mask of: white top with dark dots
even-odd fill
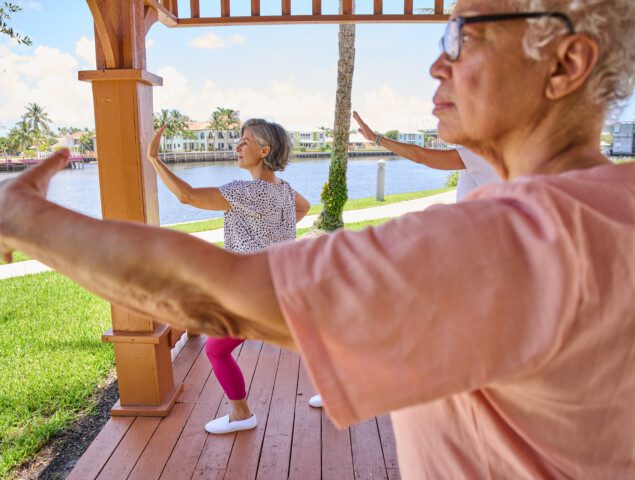
[[[248,253],[263,250],[273,244],[295,239],[296,233],[295,192],[287,182],[273,183],[257,179],[252,181],[236,180],[219,187],[221,193],[230,204],[231,209],[224,212],[224,233],[225,249],[235,252]]]

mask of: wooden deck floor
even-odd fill
[[[147,417],[127,417],[111,418],[79,461],[68,480],[154,479],[177,480],[183,479],[270,480],[287,479],[310,480],[381,479],[392,480],[400,478],[398,468],[392,427],[388,417],[380,417],[361,423],[343,431],[337,431],[321,409],[308,407],[308,399],[315,393],[298,354],[259,342],[247,341],[236,354],[249,388],[249,404],[258,417],[258,427],[254,430],[219,436],[206,434],[203,427],[205,422],[229,411],[229,405],[213,374],[203,349],[205,337],[193,337],[173,360],[175,380],[184,383],[184,390],[169,416],[163,419]]]

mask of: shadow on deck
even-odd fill
[[[207,434],[203,427],[207,421],[229,411],[229,404],[212,371],[203,348],[205,337],[193,337],[173,360],[175,382],[183,382],[184,390],[169,416],[163,419],[148,417],[125,417],[111,418],[81,458],[69,476],[68,480],[115,479],[219,479],[234,480],[259,479],[266,480],[291,479],[308,480],[383,479],[392,480],[400,478],[391,423],[388,417],[381,417],[363,422],[343,431],[336,430],[323,411],[308,406],[308,401],[314,391],[298,354],[255,341],[246,342],[235,352],[249,388],[248,398],[252,409],[257,414],[259,425],[254,430],[219,436]]]

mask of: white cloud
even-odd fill
[[[96,60],[95,41],[89,39],[85,36],[83,36],[75,43],[75,54],[81,59],[89,66],[93,69],[95,68]]]
[[[75,56],[50,47],[41,45],[35,48],[32,54],[22,55],[15,52],[10,44],[0,45],[0,123],[10,127],[21,117],[27,104],[33,101],[42,105],[55,125],[69,125],[82,126],[94,124],[91,89],[90,85],[77,79],[79,63]]]
[[[147,38],[145,44],[146,49],[148,49],[155,45],[155,41],[153,39],[149,38]]]
[[[283,80],[277,80],[255,85],[243,85],[225,89],[209,78],[205,79],[201,90],[194,90],[185,76],[171,65],[158,70],[156,73],[164,78],[164,86],[154,89],[154,111],[164,108],[170,109],[175,108],[197,120],[206,120],[214,109],[220,106],[240,110],[242,120],[252,117],[264,117],[278,121],[287,128],[294,130],[311,130],[323,126],[332,126],[335,95],[305,88],[293,77]],[[403,131],[413,131],[436,126],[435,120],[429,113],[432,109],[431,101],[398,93],[389,86],[385,85],[376,90],[353,96],[353,108],[359,111],[372,127],[381,131],[396,129]],[[357,126],[352,119],[351,128]]]
[[[237,34],[230,37],[222,37],[212,32],[207,32],[189,41],[189,46],[194,48],[205,49],[218,49],[227,47],[231,45],[246,44],[246,39],[243,35]]]
[[[356,102],[354,97],[353,108],[358,111],[364,120],[374,129],[382,132],[395,129],[405,132],[414,132],[419,129],[430,128],[435,128],[437,123],[431,113],[433,105],[431,100],[408,95],[399,94],[388,85],[383,85],[379,89],[365,93]],[[352,124],[356,127],[354,120]]]

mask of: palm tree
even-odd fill
[[[82,134],[79,140],[79,150],[82,154],[94,149],[93,137],[95,134],[95,130],[88,130],[83,134]]]
[[[214,131],[214,145],[215,147],[218,137],[218,132],[225,133],[230,130],[234,130],[238,128],[239,124],[238,112],[230,108],[218,107],[211,115],[209,123],[209,128]]]
[[[334,127],[333,132],[333,146],[328,179],[323,188],[321,196],[324,208],[314,224],[318,229],[333,231],[343,226],[342,212],[347,199],[347,189],[346,178],[351,111],[351,96],[355,57],[355,24],[340,24],[338,38],[339,55]],[[340,13],[344,12],[341,0],[340,0]]]
[[[34,142],[33,133],[29,123],[25,120],[20,120],[8,134],[8,140],[9,148],[20,152],[24,152],[32,146]]]
[[[39,150],[47,149],[46,148],[50,142],[50,138],[52,134],[50,127],[51,120],[43,107],[34,102],[27,105],[25,114],[22,117],[23,121],[27,122],[32,133],[32,138],[34,146]]]
[[[188,128],[189,117],[183,114],[179,111],[175,109],[170,110],[162,109],[159,114],[154,114],[154,128],[156,129],[165,126],[166,128],[163,136],[166,140],[174,138],[176,136],[180,136],[185,139],[188,138],[193,138],[193,133]]]

